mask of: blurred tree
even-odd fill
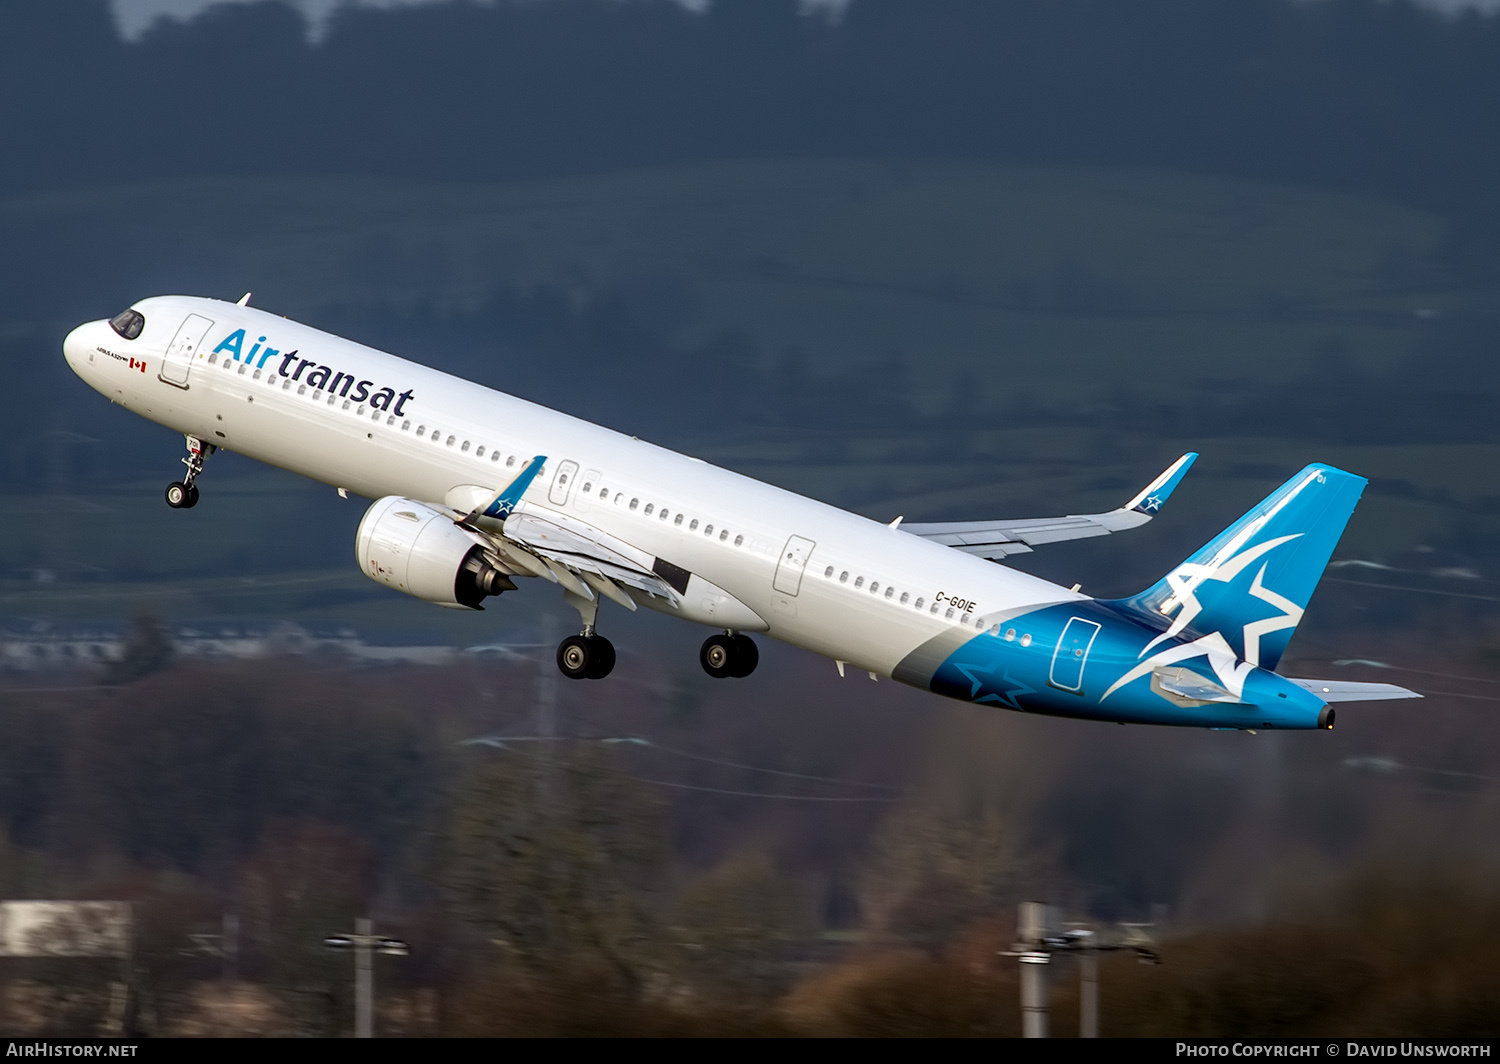
[[[568,745],[566,757],[558,758],[552,744],[534,744],[529,751],[508,753],[476,766],[454,796],[448,818],[443,882],[454,915],[491,938],[507,960],[535,973],[586,973],[630,995],[641,991],[648,973],[659,966],[654,901],[660,890],[665,858],[664,807],[656,795],[620,772],[596,746]]]
[[[938,732],[929,755],[928,782],[898,806],[874,842],[872,858],[859,886],[860,905],[868,923],[880,932],[930,947],[940,946],[971,921],[1030,897],[1048,881],[1054,857],[1030,837],[1033,808],[1049,775],[1042,757],[1004,735],[1005,723],[962,709],[953,711]]]
[[[807,903],[796,883],[780,873],[763,852],[747,851],[733,854],[687,887],[673,912],[674,936],[684,951],[680,963],[695,988],[712,998],[745,1006],[766,1000],[785,989],[789,981],[789,965],[812,932]]]
[[[165,624],[152,614],[138,614],[133,619],[120,659],[106,667],[104,682],[108,684],[124,684],[159,671],[165,667],[174,653],[174,646]]]

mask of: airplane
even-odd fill
[[[559,586],[582,626],[558,646],[557,665],[571,679],[602,679],[615,665],[615,648],[597,629],[603,601],[632,612],[642,606],[717,629],[700,647],[700,664],[714,678],[746,678],[760,659],[753,632],[810,650],[846,667],[963,701],[1059,717],[1239,730],[1333,728],[1335,703],[1420,696],[1396,685],[1284,677],[1275,671],[1367,481],[1325,463],[1310,464],[1155,584],[1136,596],[1104,601],[1008,567],[1002,560],[1054,542],[1116,533],[1145,525],[1161,510],[1198,455],[1185,453],[1125,504],[1108,512],[1039,519],[884,524],[251,307],[248,294],[236,303],[184,295],[146,298],[112,318],[82,324],[65,337],[64,356],[77,375],[111,401],[185,435],[187,475],[165,489],[170,507],[196,506],[206,459],[226,448],[373,500],[356,531],[356,561],[379,584],[447,608],[473,610],[528,577]]]

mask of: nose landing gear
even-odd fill
[[[756,668],[759,658],[758,649],[753,640],[742,634],[727,631],[709,637],[700,648],[700,663],[707,674],[714,678],[742,678],[750,675]]]
[[[194,507],[199,500],[199,490],[194,482],[203,471],[205,459],[217,450],[215,445],[204,443],[196,437],[187,434],[185,438],[189,457],[181,459],[188,471],[183,481],[175,481],[167,486],[165,493],[166,502],[170,507],[178,509]]]

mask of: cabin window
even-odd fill
[[[306,394],[306,385],[299,385],[296,393],[300,396]]]
[[[485,453],[485,448],[482,444],[481,446],[477,447],[475,451],[475,458],[482,458]]]
[[[471,445],[471,441],[465,440],[461,447],[461,452],[469,452]]]
[[[648,516],[652,515],[654,511],[654,504],[650,503],[647,503],[644,509],[644,514]]]
[[[408,431],[410,428],[410,421],[405,419],[402,423],[401,430],[404,431]]]
[[[1027,634],[1023,634],[1020,640],[1020,645],[1024,647],[1030,646],[1032,641],[1032,637],[1028,632]]]
[[[660,512],[660,520],[665,521],[669,518],[669,512],[666,508],[662,508]]]
[[[441,434],[439,430],[434,429],[430,438],[434,444],[441,444]]]
[[[684,520],[684,516],[680,511],[675,517],[673,522],[674,526],[681,526]]]
[[[237,370],[237,375],[244,375],[247,367],[245,363],[241,363]]]
[[[831,579],[833,576],[835,571],[833,566],[828,566],[825,570],[825,578]]]
[[[493,451],[491,455],[491,461],[497,463],[501,457],[501,453],[498,451]]]
[[[914,604],[914,608],[918,610],[923,609],[925,599],[919,596]]]
[[[425,433],[425,426],[419,426],[416,431],[416,436],[420,438],[424,437]]]
[[[885,598],[888,600],[892,598],[894,594],[894,586],[888,586],[885,593]]]
[[[345,400],[342,405],[342,409],[346,411],[350,408],[350,400]],[[337,396],[330,394],[329,399],[329,405],[333,405],[333,404]]]
[[[696,531],[700,523],[698,519],[694,519],[690,522],[689,527],[690,531]]]
[[[906,605],[909,600],[909,593],[903,592],[901,596],[899,601],[901,605]]]
[[[639,505],[639,498],[632,498],[629,505],[629,509],[633,511],[637,509]]]
[[[614,500],[615,505],[619,506],[623,503],[624,497],[623,491],[616,493]]]
[[[719,537],[720,541],[723,542],[727,540],[728,536],[728,530],[721,530]]]
[[[315,402],[322,400],[322,391],[315,389],[312,397]]]
[[[734,546],[739,547],[743,545],[744,539],[744,535],[736,535],[734,542]]]
[[[840,573],[839,580],[840,583],[846,583],[850,575],[848,571],[844,571]]]
[[[939,604],[935,601],[930,608],[930,613],[935,616],[939,611]]]
[[[592,482],[586,482],[581,490],[585,493],[592,493]]]
[[[879,588],[880,586],[878,582],[872,581],[870,588],[870,592],[873,594],[878,593]]]
[[[953,619],[955,612],[954,608],[951,607],[946,610],[945,619]]]
[[[1009,628],[1005,631],[1004,638],[1007,641],[1014,641],[1017,634],[1015,628]]]
[[[507,467],[513,467],[516,460],[516,456],[512,455],[507,458],[505,463]]]
[[[262,372],[260,369],[256,369],[252,375],[254,380],[260,380],[262,377]]]
[[[395,415],[390,415],[387,419],[386,426],[394,426],[395,422]]]
[[[211,365],[216,364],[217,360],[217,354],[210,354],[208,357],[208,363]]]
[[[993,636],[998,635],[1000,630],[998,624],[991,626],[989,634]]]
[[[864,578],[862,575],[855,578],[854,585],[855,588],[862,588],[864,583]]]
[[[446,446],[452,447],[456,441],[456,437],[454,435],[450,435],[447,437]]]
[[[705,534],[708,538],[712,536],[714,526],[712,524],[708,524],[705,528]]]

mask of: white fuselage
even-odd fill
[[[678,605],[632,592],[637,602],[717,627],[759,632],[887,677],[917,647],[945,633],[962,638],[1040,604],[1086,599],[1067,589],[666,449],[247,306],[173,295],[135,303],[146,323],[139,337],[127,341],[102,320],[78,327],[64,344],[67,361],[82,378],[112,401],[186,435],[370,498],[394,495],[467,509],[476,498],[504,487],[533,456],[547,455],[546,466],[524,495],[527,507],[579,520],[701,577]]]

